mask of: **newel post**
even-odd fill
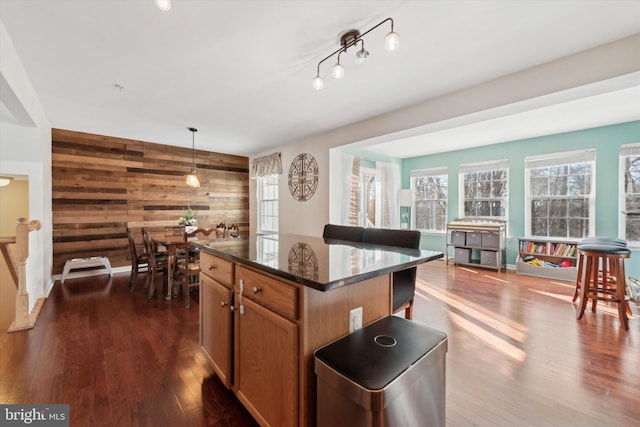
[[[16,251],[15,255],[18,272],[18,289],[16,297],[15,312],[15,320],[8,330],[10,332],[31,328],[33,327],[35,322],[31,318],[29,312],[29,296],[27,291],[26,270],[26,265],[29,249],[29,238],[28,233],[33,230],[39,230],[41,227],[40,221],[34,220],[28,223],[26,218],[19,218],[16,228]]]

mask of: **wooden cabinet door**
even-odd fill
[[[236,309],[236,328],[234,386],[238,397],[262,426],[282,427],[296,426],[298,422],[298,342],[297,325],[247,298],[243,298],[243,311]]]
[[[200,286],[200,343],[202,348],[220,379],[227,388],[231,388],[232,338],[232,313],[230,309],[233,295],[231,290],[201,273]]]

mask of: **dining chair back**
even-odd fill
[[[184,227],[185,226],[179,225],[175,226],[165,226],[164,230],[165,236],[166,237],[175,236],[179,236],[183,233]]]
[[[142,247],[142,252],[138,253],[137,243],[136,243],[133,229],[127,227],[127,234],[130,253],[131,261],[131,271],[129,287],[131,292],[135,291],[135,287],[137,280],[137,274],[143,271],[148,271],[149,266],[148,261],[148,257],[146,251]]]
[[[153,298],[155,291],[156,272],[160,272],[163,273],[165,286],[169,287],[168,266],[168,257],[166,252],[158,252],[155,244],[152,239],[150,230],[148,228],[142,227],[143,240],[145,245],[145,249],[148,259],[148,266],[149,264],[147,279],[147,290],[149,299]]]
[[[204,228],[199,228],[189,233],[184,233],[184,248],[185,257],[178,260],[177,270],[182,277],[183,290],[185,307],[189,307],[190,294],[190,289],[199,286],[200,261],[199,250],[190,246],[190,243],[211,235],[216,236],[216,227],[206,229]]]

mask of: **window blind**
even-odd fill
[[[509,159],[501,159],[499,160],[484,162],[464,164],[459,165],[459,173],[471,173],[490,170],[501,169],[507,169],[509,166]]]
[[[583,150],[559,153],[555,153],[536,156],[530,156],[525,158],[525,168],[534,168],[545,167],[575,163],[581,163],[595,161],[595,149],[589,149],[587,150]]]
[[[640,143],[635,143],[633,144],[629,144],[621,145],[620,148],[620,155],[623,156],[636,156],[640,155]]]
[[[418,170],[412,170],[410,173],[410,177],[413,178],[430,176],[434,176],[447,175],[448,173],[448,167],[437,167],[433,168]]]

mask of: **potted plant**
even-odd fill
[[[179,218],[179,225],[184,225],[184,233],[191,233],[197,229],[197,220],[194,216],[193,212],[189,204],[184,216]]]

